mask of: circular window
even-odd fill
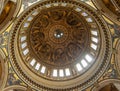
[[[24,13],[23,12],[15,23],[13,28],[11,32],[11,36],[9,44],[11,63],[14,68],[16,72],[20,77],[22,79],[27,83],[28,83],[33,87],[37,89],[41,89],[62,90],[79,89],[83,89],[94,83],[104,71],[108,64],[109,63],[109,59],[111,55],[111,43],[110,39],[111,37],[107,27],[101,16],[98,16],[95,10],[89,6],[81,2],[71,1],[64,0],[64,1],[55,0],[49,1],[40,2],[27,9]]]

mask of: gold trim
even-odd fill
[[[6,57],[6,56],[2,49],[0,49],[0,59],[2,66],[2,74],[0,82],[0,90],[4,88],[6,84],[7,80],[8,72],[8,64],[6,60],[7,60]]]
[[[7,15],[7,18],[6,18],[5,14],[0,14],[0,17],[5,17],[6,19],[4,19],[4,21],[2,21],[2,23],[0,24],[0,33],[1,33],[6,30],[12,23],[15,20],[19,12],[22,4],[22,1],[21,0],[16,0],[17,2],[10,1],[10,0],[8,1],[8,4],[9,2],[13,3],[14,5],[12,5],[12,8],[10,8],[11,10],[8,10],[9,9],[8,5],[7,7],[5,7],[3,6],[3,7],[6,8],[5,10],[7,10],[8,15],[6,14]],[[13,7],[13,6],[15,6]],[[3,15],[1,16],[1,15]],[[4,12],[5,12],[5,11]]]

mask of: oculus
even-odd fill
[[[13,67],[17,74],[19,74],[20,78],[30,85],[34,88],[38,90],[42,89],[47,90],[67,91],[78,89],[82,90],[91,85],[102,75],[109,63],[111,54],[112,45],[109,30],[101,16],[97,14],[96,10],[87,5],[82,2],[78,1],[58,0],[47,1],[39,2],[35,4],[28,9],[23,12],[17,20],[14,25],[11,31],[10,37],[9,44],[10,61]]]

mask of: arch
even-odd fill
[[[26,91],[28,89],[26,87],[18,85],[12,85],[14,86],[10,86],[3,89],[5,90],[2,91],[12,91],[10,90],[15,91],[13,90],[18,91]]]
[[[1,74],[0,78],[1,76],[0,81],[0,89],[3,89],[5,87],[7,79],[8,71],[8,65],[6,59],[5,61],[6,56],[3,50],[1,48],[0,50],[0,60],[1,66],[0,64],[1,68]]]
[[[113,85],[117,88],[116,89],[118,89],[117,85],[118,84],[120,84],[120,80],[116,79],[107,79],[105,80],[104,80],[98,83],[98,85],[93,88],[92,91],[100,91],[104,91],[105,88],[103,87],[110,87],[108,86]],[[116,84],[116,85],[115,86],[115,84]],[[102,90],[102,89],[103,89],[104,90]],[[115,91],[116,91],[117,90],[115,90]],[[119,91],[120,90],[118,90],[118,91]]]
[[[117,2],[117,0],[92,0],[93,3],[95,6],[104,15],[112,21],[117,24],[120,25],[119,12],[120,11],[116,2]],[[119,0],[118,0],[119,1]]]
[[[20,10],[22,4],[21,0],[16,0],[16,2],[11,0],[2,0],[0,5],[1,5],[0,9],[1,7],[0,12],[0,33],[2,33],[5,29],[9,27],[13,21],[13,19],[14,21],[17,16]]]

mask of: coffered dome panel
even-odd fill
[[[84,3],[79,1],[57,0],[52,0],[48,1],[41,1],[35,4],[23,12],[17,20],[14,25],[11,31],[9,43],[9,47],[10,59],[12,65],[14,69],[21,79],[31,86],[36,89],[57,90],[68,90],[80,89],[84,89],[91,85],[102,75],[108,64],[110,60],[109,59],[111,55],[111,42],[110,38],[111,38],[109,31],[104,21],[101,16],[102,15],[97,15],[96,11],[92,8]]]

